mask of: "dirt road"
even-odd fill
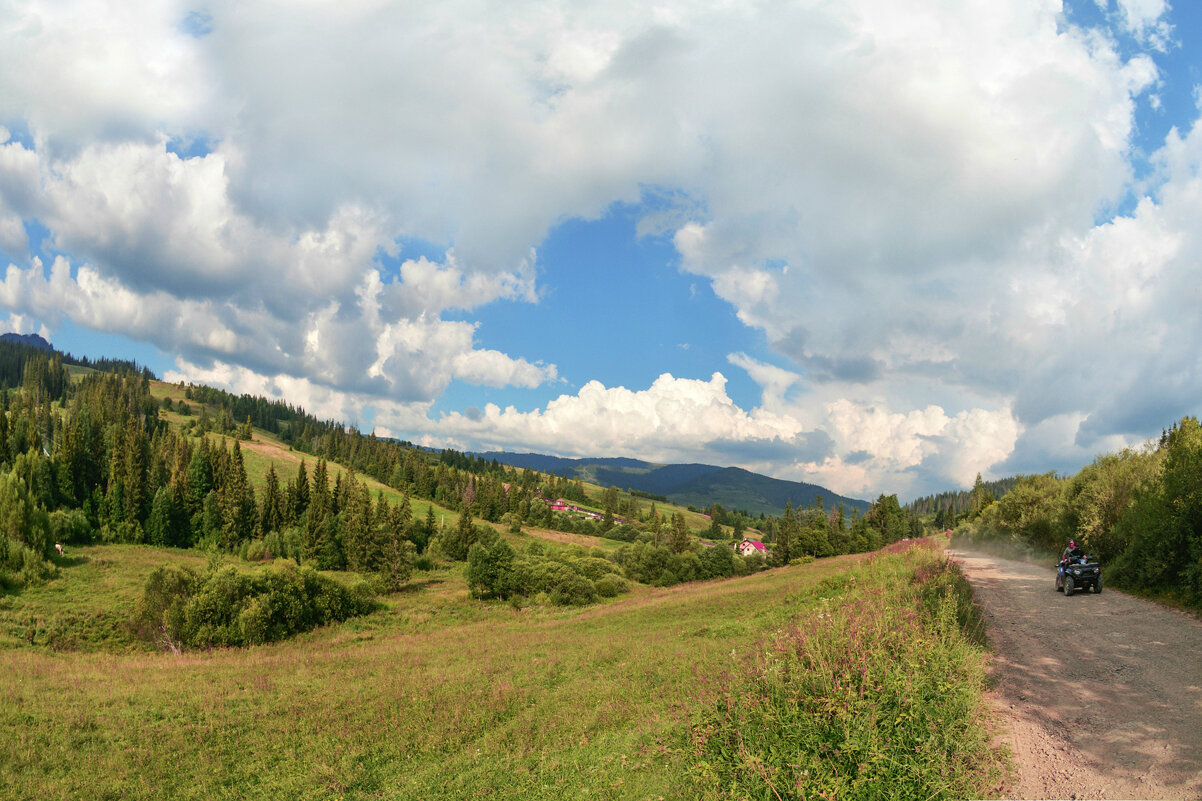
[[[984,610],[994,656],[995,702],[1019,775],[1016,783],[1002,788],[1006,797],[1034,799],[1202,799],[1202,621],[1107,588],[1099,595],[1086,593],[1067,598],[1054,590],[1054,568],[962,551],[949,552],[960,562]]]

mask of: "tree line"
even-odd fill
[[[1193,608],[1202,607],[1202,428],[1196,418],[1184,417],[1146,447],[1102,455],[1071,477],[1062,478],[1053,473],[1017,477],[1011,490],[959,526],[958,533],[976,541],[1000,541],[1026,546],[1048,554],[1057,553],[1070,538],[1103,562],[1108,584],[1143,592],[1174,597]]]

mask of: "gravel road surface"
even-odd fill
[[[1002,788],[1005,797],[1035,799],[1202,799],[1202,620],[1106,588],[1101,594],[1079,593],[1068,599],[1054,590],[1054,568],[953,549],[948,553],[961,564],[983,609],[993,652],[994,702],[1018,771],[1017,781]]]

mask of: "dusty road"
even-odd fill
[[[994,699],[1019,775],[1016,784],[1003,788],[1006,797],[1036,799],[1202,799],[1202,621],[1108,589],[1098,595],[1086,593],[1067,598],[1054,590],[1054,568],[953,550],[983,607],[993,650]]]

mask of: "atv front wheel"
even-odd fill
[[[1101,593],[1102,589],[1102,579],[1100,574],[1093,585],[1092,589],[1095,594]]]
[[[1073,580],[1070,576],[1065,576],[1064,581],[1064,593],[1066,597],[1071,597],[1073,593],[1074,589],[1074,585]]]

